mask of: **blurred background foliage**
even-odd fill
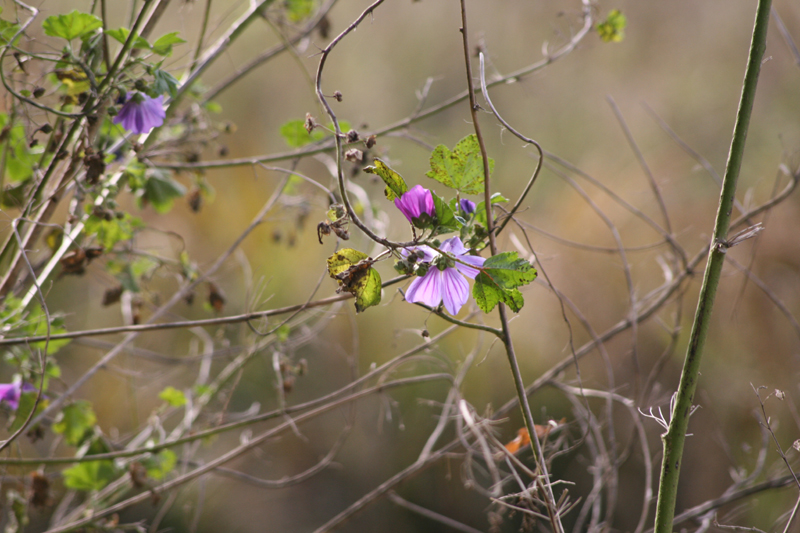
[[[624,41],[606,44],[592,33],[568,56],[522,80],[490,89],[496,107],[515,126],[661,223],[657,202],[607,99],[613,97],[663,193],[676,239],[694,256],[710,239],[719,190],[710,175],[665,132],[652,115],[656,115],[721,174],[724,169],[752,26],[754,3],[719,0],[659,2],[614,1],[595,5],[598,19],[617,8],[628,18]],[[784,450],[799,436],[800,333],[752,281],[728,264],[717,300],[697,401],[702,407],[691,420],[677,512],[722,494],[742,468],[750,471],[763,444],[753,385],[786,391],[784,402],[771,398],[766,405]],[[412,462],[435,425],[446,384],[426,384],[371,397],[356,404],[353,429],[331,467],[301,484],[281,489],[260,488],[217,474],[195,484],[182,494],[161,526],[188,532],[199,515],[198,531],[309,531]],[[388,1],[334,50],[323,73],[323,92],[344,94],[334,111],[361,132],[379,128],[412,115],[427,79],[434,78],[426,102],[431,106],[465,89],[458,2]],[[325,271],[325,259],[335,250],[333,237],[320,246],[314,229],[327,210],[327,198],[301,181],[281,208],[271,213],[212,280],[226,301],[219,313],[208,307],[209,286],[201,286],[192,305],[175,306],[172,318],[199,318],[304,303]],[[316,32],[292,54],[282,54],[215,97],[221,121],[229,124],[216,140],[198,148],[201,161],[288,151],[280,125],[310,113],[326,123],[309,81],[318,66],[317,50],[346,27],[368,4],[357,0],[339,0],[329,15],[329,37]],[[296,380],[287,400],[291,405],[314,399],[421,342],[421,331],[440,332],[447,324],[409,304],[392,287],[385,290],[382,304],[356,316],[350,302],[313,313],[331,315],[304,345],[284,347],[291,361],[307,360],[308,372]],[[281,178],[276,174],[248,166],[205,170],[204,175],[215,192],[196,214],[183,199],[166,215],[147,207],[137,211],[149,228],[136,236],[135,247],[176,260],[183,250],[201,267],[211,264],[254,218]],[[739,185],[738,201],[753,207],[770,198],[781,163],[796,169],[800,159],[800,65],[772,25]],[[505,0],[497,2],[468,2],[471,42],[485,46],[488,75],[505,74],[542,59],[542,47],[562,45],[579,27],[581,7],[578,1]],[[582,385],[633,396],[670,342],[669,324],[679,310],[683,329],[650,397],[639,407],[665,406],[677,384],[702,270],[686,286],[682,305],[671,304],[639,327],[634,364],[630,331],[607,343],[615,383],[596,351],[580,362]],[[578,307],[597,333],[605,330],[629,314],[629,296],[620,255],[576,249],[529,229],[537,260],[552,282]],[[93,402],[100,427],[111,437],[129,434],[161,404],[157,394],[167,386],[189,388],[196,378],[197,364],[168,364],[127,353],[82,388],[79,395]],[[800,316],[800,204],[796,194],[769,214],[763,234],[728,252],[768,285],[795,317]],[[557,237],[597,247],[616,247],[607,225],[563,179],[545,167],[519,219]],[[558,301],[543,283],[525,289],[526,305],[510,324],[527,383],[570,354],[568,331]],[[436,361],[400,371],[411,374],[434,369],[444,360],[455,368],[476,345],[480,352],[462,387],[465,398],[479,410],[496,408],[513,397],[513,385],[501,347],[472,331],[463,331],[429,348]],[[346,409],[315,420],[229,465],[254,476],[278,480],[311,466],[330,449],[350,414]],[[406,135],[381,136],[372,154],[390,161],[410,185],[434,185],[425,175],[432,145],[451,145],[472,131],[467,102],[415,124]],[[484,531],[488,528],[488,500],[466,488],[460,459],[443,461],[396,489],[401,496]],[[118,282],[97,265],[83,275],[60,278],[47,291],[50,310],[63,313],[68,331],[122,324],[119,306],[102,307],[103,294]],[[494,188],[514,200],[532,173],[536,154],[482,113],[489,154],[495,161]],[[227,409],[233,414],[259,404],[262,412],[279,407],[271,351],[252,360],[231,392]],[[443,527],[382,499],[345,525],[343,531],[446,531]],[[205,2],[173,0],[156,33],[177,31],[187,40],[166,63],[176,76],[190,63]],[[201,79],[208,88],[281,39],[266,21],[258,21]],[[790,488],[727,507],[719,515],[766,530],[796,499]],[[615,529],[626,532],[636,527],[643,488],[640,455],[622,465]],[[630,249],[659,241],[661,237],[594,187],[581,182],[595,203],[616,226]],[[102,356],[112,338],[72,343],[57,353],[64,383],[71,383]],[[637,297],[665,282],[658,260],[668,252],[664,246],[627,253]],[[176,357],[198,354],[198,336],[184,330],[148,333],[137,340],[136,347]],[[382,198],[382,183],[354,169],[353,180],[386,215],[388,238],[407,241],[410,232],[400,213]],[[581,447],[555,460],[554,477],[574,481],[573,496],[585,495],[592,486]],[[574,419],[572,406],[559,391],[546,387],[531,398],[536,421]],[[142,318],[177,287],[175,274],[161,267],[142,286]],[[206,42],[211,42],[244,10],[247,1],[213,2]],[[325,156],[300,160],[296,170],[333,189],[334,185]],[[217,345],[241,346],[251,333],[245,324],[207,330]],[[773,3],[795,40],[800,40],[800,6],[790,0]],[[91,2],[47,0],[39,4],[44,16],[91,7]],[[213,457],[239,440],[231,434],[202,442],[199,457]],[[111,28],[127,25],[131,2],[110,2]],[[523,423],[516,412],[496,428],[501,442],[510,441]],[[632,437],[630,421],[620,408],[614,420],[621,447]],[[660,427],[647,420],[651,451],[660,465]],[[525,237],[513,224],[499,245],[512,251]],[[592,339],[570,311],[575,347]],[[147,503],[126,512],[125,521],[156,514]],[[353,229],[349,247],[373,251],[369,241]],[[32,517],[31,532],[46,523],[50,509]],[[316,297],[334,294],[334,282],[325,278]],[[503,531],[517,531],[520,517],[507,517]],[[51,440],[22,446],[46,453]],[[175,178],[190,188],[192,175],[178,171]],[[780,468],[771,443],[768,462]],[[386,280],[394,274],[386,263],[380,269]],[[562,378],[577,384],[573,367]],[[273,24],[296,24],[273,17]],[[3,213],[5,227],[14,212]]]

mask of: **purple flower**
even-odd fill
[[[148,133],[151,129],[162,125],[166,115],[163,106],[163,95],[156,98],[152,98],[142,93],[137,93],[129,96],[126,102],[112,121],[116,124],[122,124],[122,127],[136,134]]]
[[[33,390],[37,389],[31,385],[32,384],[15,382],[16,383],[4,384],[0,384],[0,402],[6,402],[12,410],[16,410],[18,408],[20,396],[23,391],[27,392]]]
[[[435,206],[431,192],[418,184],[400,197],[394,200],[396,206],[412,224],[422,229],[428,227],[435,216]]]
[[[469,215],[474,213],[476,208],[476,204],[468,199],[461,199],[459,202],[460,209],[464,214]]]
[[[469,295],[469,286],[465,276],[473,280],[477,275],[486,258],[471,255],[467,255],[467,251],[459,237],[454,237],[445,241],[440,247],[441,251],[447,254],[444,258],[437,252],[426,246],[417,247],[416,251],[424,253],[423,261],[430,263],[429,269],[425,275],[414,279],[405,294],[406,301],[413,303],[422,303],[430,307],[436,307],[443,301],[445,307],[450,314],[457,315],[463,305],[467,302]],[[451,256],[463,262],[448,260],[447,256]],[[473,268],[462,263],[467,263],[477,268]]]

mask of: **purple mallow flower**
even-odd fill
[[[18,383],[0,384],[0,402],[6,402],[12,410],[16,410],[19,404],[19,400],[22,392],[27,392],[37,389],[30,384],[16,382]]]
[[[465,277],[475,279],[486,258],[466,254],[467,250],[458,236],[447,240],[441,245],[440,250],[462,262],[454,261],[445,257],[427,246],[418,246],[415,250],[423,255],[422,261],[430,263],[427,273],[423,276],[414,279],[405,294],[406,301],[413,303],[422,303],[430,307],[437,307],[442,301],[446,310],[452,315],[457,315],[463,305],[467,302],[469,295],[469,286]],[[473,268],[462,263],[467,263],[477,268]]]
[[[474,213],[476,208],[476,204],[468,199],[461,199],[459,202],[460,209],[464,214],[469,215]]]
[[[394,201],[395,205],[405,216],[411,223],[418,227],[423,228],[427,227],[435,216],[435,207],[431,191],[424,188],[420,185],[416,185]]]
[[[156,98],[152,98],[142,93],[137,93],[129,96],[126,102],[112,121],[116,124],[121,124],[123,128],[130,131],[135,134],[140,134],[147,133],[155,127],[160,127],[163,123],[166,115],[163,105],[163,94]]]

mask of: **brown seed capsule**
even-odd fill
[[[198,188],[196,188],[191,191],[187,197],[188,204],[193,212],[198,213],[202,206],[203,197],[202,196],[202,191]]]
[[[104,247],[100,245],[95,245],[97,246],[92,246],[84,248],[84,252],[87,258],[87,262],[88,262],[102,255],[104,251]]]
[[[341,102],[343,97],[342,93],[338,90],[333,93],[333,97],[339,102]]]
[[[351,149],[346,151],[344,155],[346,160],[351,162],[358,163],[363,160],[363,151],[356,149]]]
[[[29,501],[35,507],[41,507],[50,505],[51,501],[49,492],[50,482],[47,477],[38,471],[35,471],[30,473],[31,479],[31,491]]]
[[[98,183],[106,168],[105,161],[105,155],[102,151],[97,153],[88,153],[84,158],[84,164],[86,168],[86,180],[89,184],[94,185]]]
[[[116,287],[110,288],[105,291],[102,302],[102,306],[107,306],[112,305],[120,301],[121,296],[124,290],[123,286],[121,285]]]
[[[82,275],[85,271],[86,259],[86,255],[83,249],[77,249],[67,253],[61,258],[60,262],[62,266],[62,275],[69,274]]]
[[[350,143],[357,142],[359,139],[359,133],[355,130],[352,129],[347,132],[347,141]]]
[[[146,486],[147,480],[147,472],[145,467],[141,463],[137,461],[130,464],[129,469],[129,473],[131,480],[132,484],[137,488],[142,488]]]
[[[376,135],[373,134],[368,137],[365,144],[368,149],[372,148],[376,143],[377,141]]]
[[[331,25],[330,21],[326,15],[318,22],[317,27],[320,36],[324,39],[328,38]]]
[[[35,87],[32,94],[33,94],[34,98],[38,98],[42,97],[45,93],[45,89],[42,87],[37,87],[39,86]]]
[[[209,302],[213,309],[217,312],[222,312],[225,304],[225,299],[215,284],[209,282]]]

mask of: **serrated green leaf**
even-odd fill
[[[84,400],[80,400],[66,406],[59,415],[52,427],[53,431],[64,435],[65,440],[69,445],[78,447],[81,444],[90,436],[96,422],[96,416],[89,401]]]
[[[339,283],[339,290],[354,294],[356,311],[360,312],[371,306],[376,305],[381,302],[381,295],[382,281],[379,273],[371,266],[373,262],[367,255],[362,252],[349,248],[338,251],[327,259],[329,275]]]
[[[173,407],[180,407],[186,404],[186,398],[183,392],[171,386],[169,386],[162,390],[159,394],[159,398],[163,400]]]
[[[451,152],[445,145],[438,145],[432,153],[430,160],[431,170],[425,175],[449,187],[455,189],[465,194],[481,194],[484,189],[484,177],[483,162],[476,134],[472,134],[459,141]],[[493,171],[495,161],[489,158],[489,173]]]
[[[462,223],[458,221],[452,208],[447,202],[433,192],[431,192],[434,203],[436,219],[436,227],[431,236],[459,231]]]
[[[161,94],[169,93],[173,98],[177,93],[179,81],[169,73],[160,69],[154,69],[154,79],[153,90],[160,95]]]
[[[174,202],[175,198],[182,197],[186,192],[186,188],[181,184],[171,178],[168,173],[157,171],[153,171],[146,181],[141,199],[151,204],[157,212],[162,214],[170,211]]]
[[[280,131],[281,135],[289,146],[295,148],[299,148],[307,144],[320,140],[325,137],[325,133],[317,129],[313,130],[310,135],[305,127],[305,122],[302,120],[291,120],[281,126]]]
[[[621,42],[624,38],[624,31],[627,22],[625,16],[617,9],[612,9],[605,20],[597,25],[597,33],[604,42]]]
[[[100,461],[92,461],[80,463],[63,471],[64,484],[67,488],[84,491],[98,491],[107,485],[116,475],[116,470],[112,461],[108,460],[102,460]]]
[[[385,194],[387,200],[392,201],[406,193],[408,190],[408,186],[402,177],[388,165],[380,159],[374,158],[374,166],[368,166],[363,169],[364,172],[377,175],[383,180],[386,185]]]
[[[514,312],[518,312],[525,303],[521,293],[517,288],[532,282],[537,277],[537,272],[529,262],[523,259],[519,259],[517,252],[505,252],[487,259],[475,280],[473,295],[479,307],[486,313],[490,312],[498,303],[502,302],[509,306]]]
[[[120,28],[105,31],[105,34],[114,39],[122,44],[126,42],[130,34],[130,30],[121,26]],[[136,49],[151,49],[151,45],[143,38],[139,35],[135,35],[132,47]]]
[[[185,43],[186,41],[178,36],[179,32],[172,32],[162,36],[153,43],[152,48],[153,52],[157,54],[165,57],[170,55],[172,51],[172,47],[177,44]]]
[[[50,36],[63,38],[69,40],[88,34],[102,26],[102,20],[93,15],[73,10],[72,12],[62,15],[54,15],[46,18],[43,23],[43,27],[46,35]]]

